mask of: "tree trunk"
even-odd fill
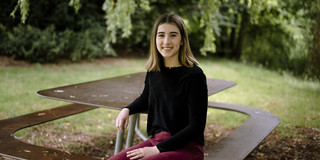
[[[228,27],[224,25],[223,25],[219,27],[221,28],[220,36],[220,41],[219,56],[224,57],[228,57],[229,42]],[[226,6],[227,2],[222,2],[224,1],[220,0],[220,3],[224,5],[221,5],[219,9],[219,10],[222,15],[227,16],[228,16],[228,11],[229,7]]]
[[[242,17],[240,28],[237,41],[236,47],[234,51],[234,53],[232,57],[233,58],[236,60],[240,60],[242,53],[245,37],[246,32],[250,22],[250,16],[248,12],[246,11],[248,10],[244,10],[241,15]]]
[[[218,53],[222,56],[220,57],[228,57],[228,50],[229,44],[227,28],[228,29],[226,26],[222,26],[221,28],[220,43],[220,53]]]
[[[312,48],[309,57],[309,59],[306,70],[306,73],[309,78],[316,79],[320,80],[320,15],[318,15],[316,21],[316,25],[314,29],[314,35],[312,43]]]
[[[236,31],[237,27],[236,27],[238,24],[238,14],[234,14],[234,20],[233,25],[234,23],[235,27],[232,27],[232,29],[230,37],[230,47],[232,51],[232,53],[234,53],[236,49]]]

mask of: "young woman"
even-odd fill
[[[129,115],[141,112],[148,111],[147,132],[151,138],[144,142],[135,146],[129,148],[113,156],[108,160],[125,160],[130,159],[153,160],[202,160],[204,156],[203,152],[204,138],[204,130],[206,122],[207,106],[208,100],[206,78],[203,72],[197,65],[199,64],[192,54],[189,43],[186,27],[182,18],[177,15],[166,14],[158,18],[153,27],[150,43],[150,56],[146,66],[147,70],[144,89],[141,95],[129,105],[123,108],[116,119],[116,126],[121,131],[128,126]]]

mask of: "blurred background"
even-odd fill
[[[47,63],[56,61],[60,59],[69,59],[73,61],[84,59],[92,60],[100,57],[113,56],[135,56],[144,57],[148,56],[148,50],[151,28],[157,17],[165,13],[174,13],[183,17],[188,28],[191,47],[196,56],[214,56],[263,66],[279,72],[287,71],[296,76],[309,79],[320,79],[320,48],[320,31],[319,0],[288,0],[284,1],[276,0],[153,0],[123,0],[119,1],[107,0],[63,0],[47,1],[25,0],[3,0],[0,5],[1,10],[0,15],[0,55],[3,55],[32,62]]]

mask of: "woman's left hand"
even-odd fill
[[[154,155],[160,153],[160,152],[156,146],[152,147],[146,147],[137,149],[127,152],[127,157],[133,160],[136,159],[138,159]]]

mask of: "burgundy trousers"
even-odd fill
[[[181,148],[177,150],[174,151],[162,152],[158,154],[140,159],[141,160],[202,160],[204,159],[203,146],[199,144],[194,142],[190,142]],[[156,134],[152,137],[150,138],[146,141],[131,147],[125,150],[120,152],[109,159],[110,160],[130,160],[127,156],[126,152],[136,149],[146,147],[150,147],[154,146],[163,141],[171,137],[171,133],[163,131]]]

